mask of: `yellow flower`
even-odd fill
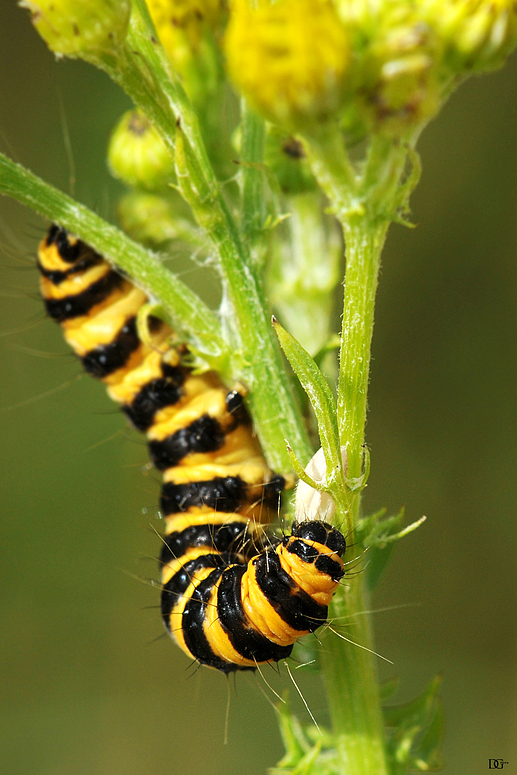
[[[224,0],[146,0],[148,8],[163,46],[169,55],[173,52],[175,36],[175,31],[180,30],[186,31],[194,41],[200,35],[204,24],[213,29],[219,22],[224,10]]]
[[[30,10],[33,24],[50,49],[59,55],[88,58],[110,53],[121,44],[126,36],[130,13],[130,0],[21,0],[20,5]]]
[[[229,76],[233,82],[244,94],[255,109],[274,122],[289,128],[300,128],[327,119],[338,111],[342,103],[344,92],[344,80],[349,58],[348,40],[345,28],[341,23],[331,0],[280,0],[272,5],[262,2],[255,8],[251,8],[247,0],[235,0],[231,8],[230,22],[226,34],[225,46]]]
[[[131,110],[124,114],[111,135],[108,151],[108,163],[112,174],[130,186],[139,187],[152,190],[160,188],[170,182],[174,175],[174,166],[172,158],[162,139],[143,113],[137,110]]]

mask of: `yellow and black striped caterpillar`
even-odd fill
[[[214,371],[196,375],[183,362],[184,346],[170,346],[171,329],[162,321],[151,317],[149,340],[139,338],[136,321],[139,310],[147,301],[146,295],[112,267],[97,252],[55,224],[39,245],[38,264],[41,275],[41,290],[48,315],[61,325],[64,335],[88,373],[104,382],[112,399],[119,403],[132,424],[147,435],[152,462],[164,474],[160,506],[166,525],[161,556],[162,615],[167,630],[186,653],[199,662],[227,673],[287,657],[297,639],[326,622],[328,604],[344,572],[342,557],[347,547],[342,533],[323,522],[313,521],[294,524],[292,534],[283,539],[265,538],[264,528],[276,514],[285,479],[270,472],[253,432],[240,391],[228,391]]]

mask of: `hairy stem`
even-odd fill
[[[328,640],[322,659],[323,669],[333,726],[338,742],[338,755],[345,775],[382,775],[387,772],[384,751],[384,734],[374,657],[367,649],[374,648],[369,617],[362,613],[369,608],[362,575],[357,575],[344,585],[340,595],[336,595],[331,616],[340,622],[352,623],[349,638],[360,646],[336,637]],[[354,218],[344,223],[347,264],[345,286],[342,341],[340,355],[340,375],[338,393],[338,420],[340,443],[346,447],[348,455],[348,481],[358,480],[363,470],[363,448],[375,296],[381,252],[388,226],[387,222],[369,223],[367,218]],[[351,496],[348,518],[352,531],[357,524],[360,511],[360,491]]]
[[[346,266],[337,405],[337,414],[340,444],[346,448],[348,460],[347,478],[351,492],[345,520],[352,541],[360,516],[364,453],[364,445],[370,360],[375,301],[381,254],[390,222],[398,216],[398,209],[406,207],[407,198],[419,174],[410,175],[407,182],[402,183],[409,149],[382,137],[373,138],[360,172],[354,170],[337,131],[328,127],[319,137],[307,139],[308,151],[314,173],[331,202],[331,206],[342,225],[346,244]],[[331,614],[335,620],[352,624],[350,643],[339,637],[329,638],[322,656],[322,667],[337,746],[340,773],[348,775],[384,775],[387,771],[384,743],[384,731],[374,657],[372,632],[368,615],[364,613],[369,608],[363,575],[359,574],[344,585],[334,599]],[[360,557],[361,547],[356,546],[352,556]]]
[[[356,217],[346,221],[344,225],[346,248],[346,271],[344,295],[344,304],[337,408],[340,442],[347,450],[349,480],[361,477],[363,462],[363,449],[366,418],[371,346],[374,318],[374,308],[381,254],[389,222],[383,221],[371,223],[367,218]]]
[[[265,131],[265,122],[252,111],[244,100],[242,100],[242,112],[241,131],[242,135],[241,152],[241,159],[243,164],[241,172],[242,186],[242,229],[245,235],[249,237],[253,244],[260,236],[264,227],[266,209],[265,204],[265,171],[258,166],[264,163]]]

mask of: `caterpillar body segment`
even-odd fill
[[[294,525],[292,534],[280,539],[269,536],[267,528],[278,512],[280,494],[286,485],[284,477],[271,473],[255,436],[239,390],[229,391],[214,371],[195,375],[185,364],[186,347],[170,345],[172,331],[163,321],[148,317],[149,335],[143,341],[138,335],[137,316],[148,297],[90,247],[55,224],[39,245],[38,264],[41,275],[41,291],[49,316],[61,325],[66,339],[88,373],[102,381],[134,427],[146,434],[152,461],[163,477],[160,505],[166,527],[160,561],[162,617],[167,630],[183,651],[198,662],[225,672],[254,669],[258,664],[278,661],[290,655],[295,640],[326,623],[328,605],[344,572],[342,557],[347,545],[341,533],[324,522],[313,520]]]
[[[162,556],[162,613],[166,627],[183,650],[198,662],[227,673],[242,669],[255,669],[258,664],[278,661],[289,656],[296,639],[315,630],[327,621],[329,603],[344,573],[342,556],[346,549],[345,539],[339,531],[326,523],[316,521],[294,524],[291,536],[272,542],[245,562],[246,548],[239,543],[247,536],[248,527],[243,520],[240,534],[238,523],[217,525],[188,524],[189,538],[179,532],[172,541],[166,539]]]

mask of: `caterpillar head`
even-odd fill
[[[319,543],[329,548],[341,557],[343,556],[346,550],[346,541],[342,533],[336,528],[326,522],[318,520],[310,520],[312,521],[296,522],[293,523],[292,536],[295,537]]]
[[[328,523],[316,520],[294,523],[291,536],[284,539],[284,546],[288,552],[297,556],[305,563],[314,565],[316,570],[328,576],[335,582],[339,581],[344,575],[344,570],[342,558],[346,550],[346,540],[340,531]]]

